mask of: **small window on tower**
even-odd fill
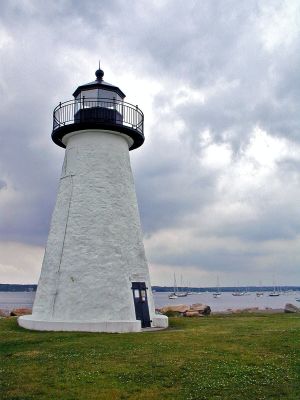
[[[140,290],[136,289],[134,291],[134,296],[135,298],[139,298],[139,291]]]

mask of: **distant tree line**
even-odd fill
[[[36,291],[37,285],[35,284],[0,284],[0,291],[3,292],[29,292]]]
[[[0,292],[29,292],[36,291],[37,287],[37,284],[0,284]],[[254,286],[244,287],[246,286],[240,287],[220,287],[219,290],[223,292],[231,292],[239,290],[246,290],[250,292],[254,292],[258,290],[268,291],[272,291],[274,289],[273,286],[264,286],[260,287]],[[182,287],[179,291],[189,291],[202,293],[203,292],[214,292],[216,289],[216,287]],[[173,292],[174,288],[170,286],[152,286],[152,290],[158,292]],[[300,290],[300,286],[282,286],[278,288],[282,291],[290,291],[288,290],[298,291]]]
[[[256,292],[257,290],[266,291],[273,291],[275,286],[246,286],[248,287],[242,286],[235,286],[233,287],[219,287],[218,289],[223,292],[233,292],[238,290],[252,292]],[[214,287],[181,287],[177,290],[184,292],[188,291],[193,292],[197,292],[201,293],[206,292],[213,292],[218,288]],[[152,286],[152,290],[158,292],[173,292],[175,287],[171,286]],[[300,290],[300,286],[280,286],[276,287],[282,291],[296,291]]]

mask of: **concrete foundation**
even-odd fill
[[[70,331],[97,332],[120,333],[137,332],[141,332],[142,330],[140,321],[73,321],[66,321],[52,320],[46,321],[37,319],[31,315],[18,317],[18,325],[26,329],[42,331]],[[168,327],[168,317],[160,315],[153,318],[152,327],[164,329]]]
[[[95,332],[109,332],[114,333],[137,332],[141,332],[141,325],[140,321],[108,321],[104,322],[96,321],[66,321],[50,320],[48,321],[38,320],[31,316],[23,316],[18,318],[18,323],[21,327],[32,330],[47,331],[72,331]]]

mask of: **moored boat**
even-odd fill
[[[243,296],[246,294],[244,292],[240,291],[235,291],[237,292],[233,292],[232,295],[235,296]]]
[[[219,276],[217,276],[217,282],[216,289],[217,289],[214,293],[213,291],[213,296],[214,298],[218,298],[221,297],[220,284],[219,280]]]
[[[189,294],[186,292],[177,292],[176,296],[177,294],[177,297],[185,297]]]
[[[174,292],[169,295],[168,298],[171,299],[176,299],[178,296],[177,287],[176,276],[174,272],[174,287],[173,285]]]
[[[271,291],[273,292],[269,293],[269,296],[272,297],[276,297],[280,296],[280,293],[276,291]]]

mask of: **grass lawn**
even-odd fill
[[[212,316],[198,319],[178,318],[170,319],[170,329],[152,333],[110,334],[82,333],[39,332],[27,331],[19,327],[15,318],[0,319],[0,375],[1,379],[0,400],[7,400],[51,399],[55,400],[166,399],[198,400],[207,399],[237,400],[286,399],[300,400],[300,315],[290,314],[240,314],[236,315]]]

